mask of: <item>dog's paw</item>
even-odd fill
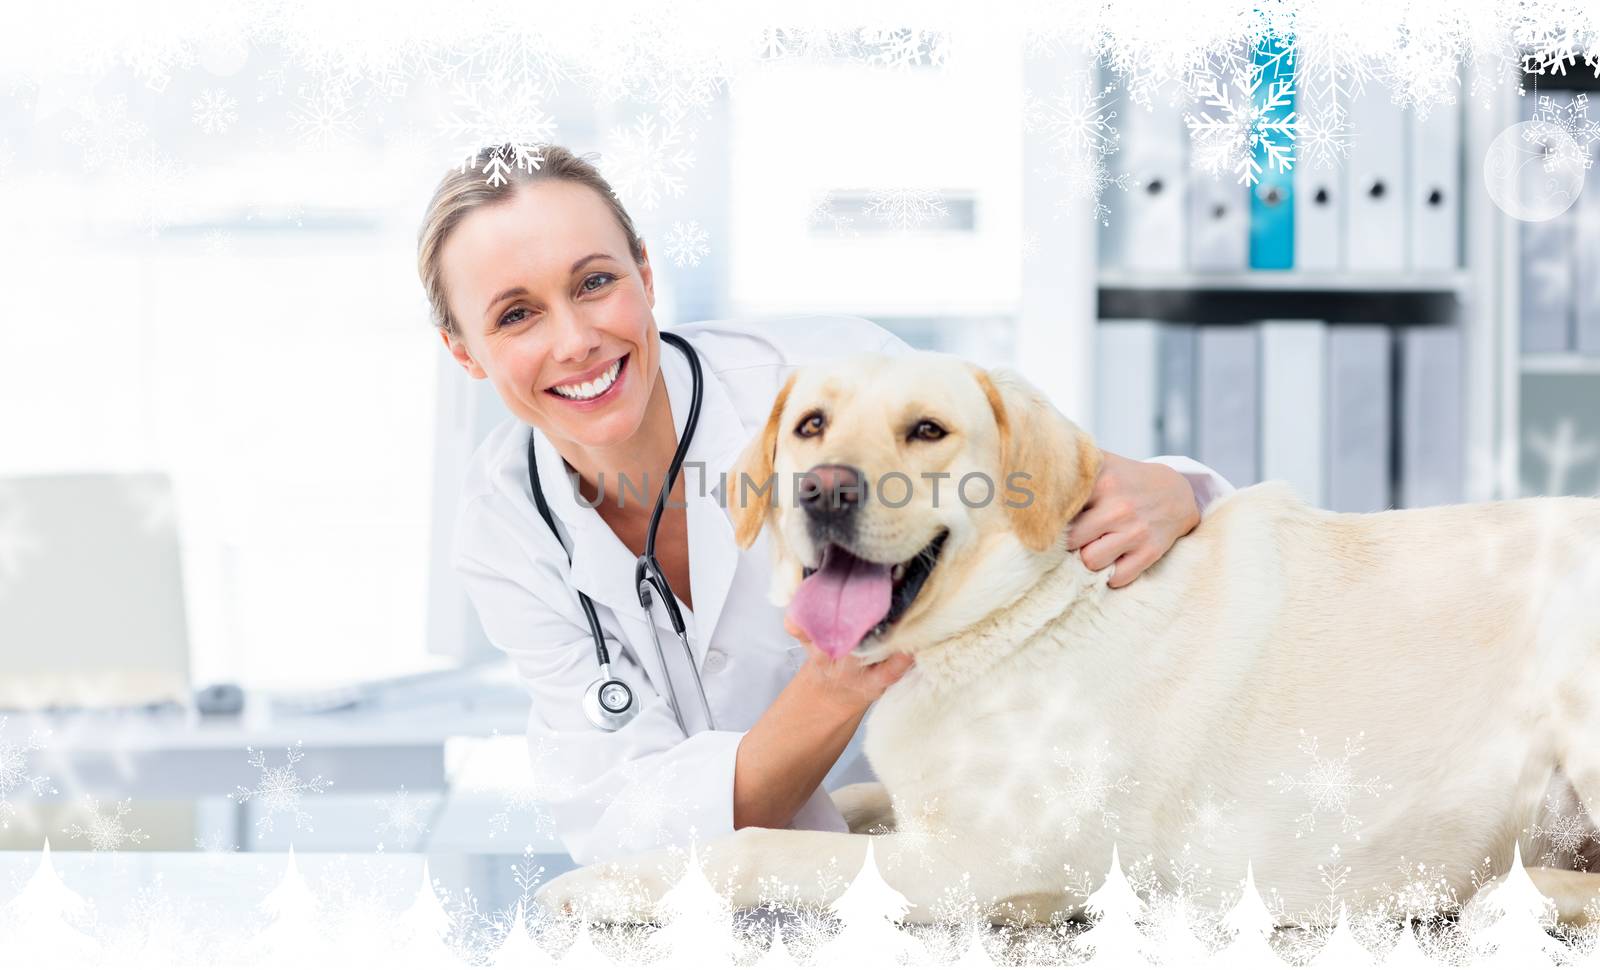
[[[648,863],[613,861],[581,867],[558,876],[535,893],[535,902],[550,912],[563,917],[578,917],[590,922],[619,923],[644,923],[655,918],[657,904],[670,887],[660,872]]]

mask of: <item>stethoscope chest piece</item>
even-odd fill
[[[606,730],[617,730],[633,719],[639,712],[633,692],[622,680],[612,677],[609,668],[609,663],[601,666],[600,676],[587,687],[583,699],[583,706],[586,718],[597,727]]]

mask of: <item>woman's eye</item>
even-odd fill
[[[526,312],[526,308],[520,307],[514,307],[499,319],[499,326],[505,326],[520,321],[521,318],[513,319],[513,314],[521,312]]]
[[[820,413],[812,413],[804,418],[796,428],[796,434],[802,437],[811,437],[821,433],[824,425],[824,419]]]
[[[611,274],[602,272],[593,274],[585,278],[580,287],[587,292],[591,292],[600,287],[596,286],[592,287],[589,284],[594,281],[598,280],[602,281],[601,286],[612,281],[616,278]]]
[[[946,436],[946,431],[938,423],[928,420],[924,420],[917,423],[913,430],[912,437],[922,440],[938,440]]]

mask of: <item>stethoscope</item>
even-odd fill
[[[635,564],[635,584],[667,686],[674,715],[685,736],[689,735],[667,667],[659,633],[651,615],[652,601],[658,597],[664,604],[694,676],[707,726],[716,729],[701,677],[694,661],[684,622],[673,593],[655,555],[655,536],[665,506],[697,426],[702,397],[702,374],[697,355],[684,337],[661,331],[660,338],[677,346],[687,355],[693,379],[691,402],[685,426],[649,523],[644,551]],[[576,590],[594,641],[600,676],[586,688],[582,705],[587,719],[600,729],[615,732],[639,714],[639,705],[632,689],[622,680],[610,675],[609,656],[592,601],[583,591]],[[529,431],[528,462],[532,493],[539,511],[560,544],[562,540],[547,505],[537,473],[533,434]],[[563,547],[571,565],[573,555]]]

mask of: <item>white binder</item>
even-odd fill
[[[1249,237],[1249,199],[1246,187],[1236,182],[1230,171],[1215,177],[1202,169],[1189,168],[1188,173],[1188,216],[1189,268],[1201,272],[1242,272],[1248,269]]]
[[[1100,321],[1096,327],[1096,352],[1094,437],[1101,448],[1117,454],[1141,460],[1160,453],[1157,433],[1159,388],[1160,324],[1150,320]]]
[[[1198,332],[1196,384],[1197,399],[1196,456],[1238,488],[1259,481],[1258,394],[1259,384],[1258,333],[1253,325],[1232,324],[1200,327]]]
[[[1465,459],[1462,334],[1459,326],[1407,326],[1400,341],[1402,385],[1400,460],[1401,507],[1411,508],[1456,503],[1463,500]]]
[[[1587,186],[1574,204],[1577,211],[1575,233],[1575,283],[1576,349],[1585,354],[1600,355],[1600,186],[1600,175],[1591,174]]]
[[[1195,392],[1197,343],[1196,328],[1193,324],[1169,322],[1163,325],[1160,335],[1160,398],[1158,410],[1158,455],[1191,455],[1195,454],[1196,398]]]
[[[1261,355],[1261,479],[1287,481],[1310,505],[1324,506],[1325,447],[1324,428],[1326,326],[1322,321],[1268,320],[1260,323]]]
[[[1373,82],[1350,102],[1349,117],[1353,129],[1349,156],[1344,162],[1346,210],[1347,217],[1343,267],[1349,271],[1400,272],[1406,267],[1405,201],[1408,192],[1404,161],[1405,135],[1402,110],[1390,101],[1389,91]]]
[[[1327,341],[1327,508],[1341,512],[1372,512],[1391,508],[1390,442],[1391,422],[1391,335],[1384,325],[1331,324]]]
[[[1131,104],[1124,116],[1119,153],[1109,160],[1137,183],[1125,193],[1114,193],[1117,204],[1112,216],[1115,265],[1126,269],[1167,272],[1183,271],[1186,263],[1184,226],[1187,134],[1180,111],[1157,100],[1151,111]]]
[[[1411,270],[1454,270],[1460,265],[1460,248],[1462,239],[1460,173],[1461,110],[1459,104],[1440,104],[1432,107],[1424,120],[1407,111],[1409,175],[1406,212]]]
[[[1575,240],[1574,225],[1579,206],[1575,204],[1560,215],[1538,222],[1518,221],[1520,236],[1519,272],[1520,346],[1524,353],[1561,353],[1572,349],[1571,325],[1574,306],[1574,260]]]
[[[1341,252],[1345,218],[1344,168],[1349,161],[1335,156],[1329,164],[1319,167],[1302,152],[1297,152],[1294,174],[1295,269],[1317,272],[1332,272],[1341,268],[1342,258]],[[1296,92],[1300,123],[1326,117],[1332,109],[1328,102],[1313,90],[1306,89]]]

